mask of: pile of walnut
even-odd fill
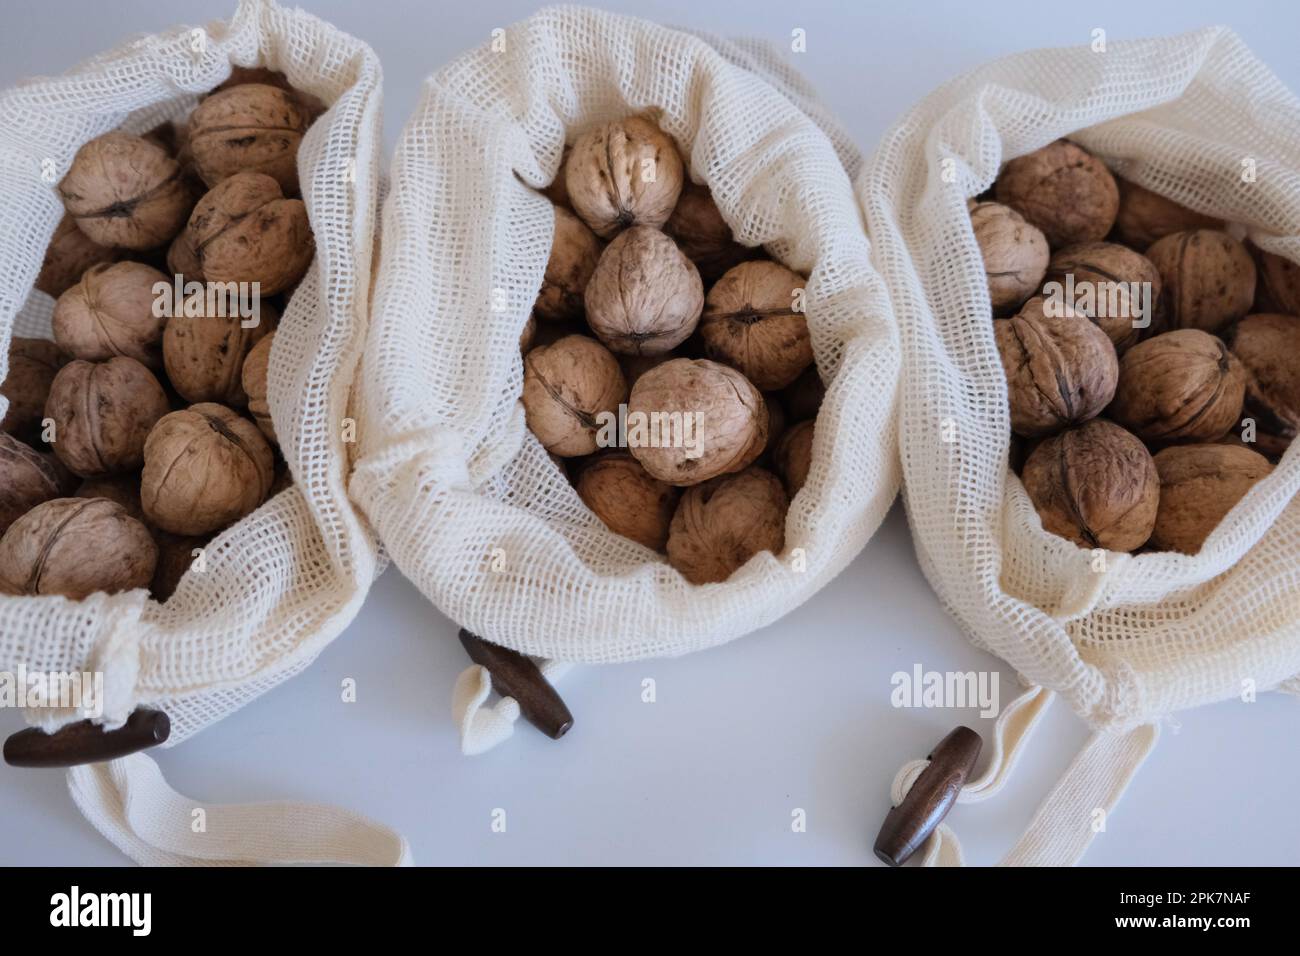
[[[8,375],[0,389],[9,400],[0,437],[0,594],[84,596],[148,587],[160,602],[171,596],[199,548],[288,483],[267,408],[267,365],[277,316],[314,257],[314,241],[298,186],[296,156],[303,135],[324,106],[268,70],[236,70],[230,80],[200,102],[184,125],[168,123],[141,137],[114,131],[82,145],[58,189],[67,213],[51,241],[36,287],[57,300],[53,316],[54,341],[16,337],[10,346]],[[256,326],[206,293],[208,283],[260,283],[260,321]],[[202,282],[205,293],[185,299],[185,309],[155,309],[158,283],[174,285]]]
[[[528,426],[573,481],[581,498],[609,529],[658,552],[693,584],[723,581],[759,551],[783,551],[786,510],[808,475],[815,416],[823,394],[802,309],[803,277],[735,241],[706,188],[688,182],[675,142],[647,118],[632,117],[594,127],[576,139],[548,196],[555,204],[555,235],[543,283],[524,336],[524,404]],[[633,436],[633,422],[690,413],[700,429],[689,443],[660,440],[652,445]],[[613,447],[600,428],[622,407],[626,409],[628,447]]]
[[[1300,267],[1233,238],[1222,223],[1114,176],[1100,160],[1064,139],[1006,164],[992,191],[993,201],[972,202],[971,221],[984,258],[998,347],[1008,382],[1013,458],[1045,529],[1088,548],[1196,553],[1227,513],[1271,470],[1300,427]],[[1150,289],[1149,327],[1144,327],[1142,291]]]

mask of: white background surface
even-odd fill
[[[571,671],[560,686],[577,719],[572,733],[556,744],[521,722],[513,739],[485,757],[462,758],[448,711],[452,685],[467,662],[452,625],[392,569],[376,585],[364,612],[306,673],[174,750],[155,752],[172,786],[202,802],[290,799],[342,804],[387,823],[408,836],[418,862],[429,864],[876,864],[869,848],[888,805],[888,785],[901,762],[922,755],[958,722],[988,735],[992,723],[971,711],[894,709],[889,705],[890,675],[918,663],[931,670],[995,669],[998,662],[974,650],[938,605],[917,568],[901,509],[896,509],[864,554],[822,594],[774,627],[698,657]],[[1229,22],[1292,89],[1300,89],[1300,5],[1290,2],[1042,3],[718,3],[605,1],[604,6],[725,35],[759,35],[786,47],[793,27],[807,30],[808,53],[792,57],[867,151],[912,102],[946,79],[995,56],[1033,47],[1085,43],[1095,27],[1115,39],[1175,32],[1217,22]],[[1254,704],[1227,703],[1178,716],[1085,859],[1088,864],[1300,864],[1300,766],[1294,741],[1300,702],[1267,694]],[[533,3],[305,0],[305,7],[372,44],[383,62],[388,149],[415,102],[423,76],[536,7]],[[135,2],[87,0],[5,0],[0,47],[0,87],[34,74],[59,72],[131,34],[229,16],[234,1]],[[117,865],[128,861],[85,822],[67,796],[62,772],[0,769],[0,863]],[[1086,736],[1083,725],[1059,705],[1045,720],[1015,778],[998,801],[956,808],[950,819],[973,863],[993,863],[1009,847]],[[355,678],[359,701],[340,703],[340,682]],[[20,729],[18,714],[0,711],[0,735]],[[658,702],[641,703],[641,680],[656,680]],[[807,833],[791,833],[792,809],[807,811]],[[507,833],[489,829],[496,807],[507,812]],[[1003,701],[1014,695],[1014,676],[1002,671]]]

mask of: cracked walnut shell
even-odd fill
[[[805,281],[801,276],[776,262],[754,261],[738,265],[721,277],[708,294],[699,328],[707,357],[739,369],[760,391],[778,390],[792,384],[814,360],[806,319],[802,311],[796,308]]]
[[[663,232],[646,226],[634,226],[620,233],[603,251],[585,292],[587,322],[595,334],[613,352],[625,355],[666,353],[684,341],[696,328],[704,303],[702,282],[695,267]]]
[[[609,240],[622,229],[635,225],[662,227],[673,212],[683,187],[684,175],[683,165],[675,144],[658,126],[643,117],[634,116],[603,124],[586,132],[575,141],[566,161],[564,170],[568,198],[574,210],[599,237]]]
[[[772,473],[753,466],[733,475],[725,475],[685,490],[672,521],[667,546],[668,562],[694,585],[724,581],[757,554],[766,551],[778,555],[784,548],[785,521],[789,503],[781,483]]]

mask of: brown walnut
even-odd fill
[[[1262,456],[1248,448],[1219,444],[1169,447],[1159,452],[1154,458],[1161,482],[1160,505],[1151,542],[1157,549],[1197,554],[1205,541],[1225,517],[1257,482],[1271,473],[1273,466]]]
[[[251,84],[265,85],[279,88],[293,95],[306,116],[308,126],[328,109],[321,99],[311,94],[293,87],[283,73],[262,67],[244,67],[233,65],[228,79],[212,90],[211,96],[237,86]]]
[[[119,356],[100,363],[74,360],[60,370],[51,387],[45,410],[45,416],[53,421],[54,431],[52,444],[55,454],[75,474],[85,478],[137,470],[142,464],[145,441],[151,429],[169,410],[168,399],[160,383],[148,369],[135,359]]]
[[[773,460],[776,471],[782,477],[787,491],[792,500],[805,484],[811,465],[815,425],[812,420],[804,420],[787,429],[777,443],[773,452]]]
[[[612,450],[598,456],[583,467],[576,483],[577,492],[583,501],[610,530],[655,551],[664,552],[669,528],[680,493],[679,489],[654,478],[626,451]]]
[[[565,163],[566,188],[573,209],[599,237],[609,239],[623,229],[636,224],[658,228],[665,224],[677,203],[683,185],[684,173],[681,158],[673,141],[651,121],[637,116],[596,126],[577,138]]]
[[[0,430],[25,439],[36,440],[40,433],[45,404],[55,376],[66,360],[53,341],[15,336],[9,346],[9,371],[0,386],[0,391],[10,402],[0,424]]]
[[[1257,281],[1256,312],[1278,312],[1290,315],[1300,315],[1300,266],[1285,257],[1266,252],[1252,245],[1251,250],[1257,265]]]
[[[1068,277],[1073,277],[1074,309],[1087,316],[1106,333],[1120,355],[1137,342],[1147,330],[1155,327],[1162,287],[1160,275],[1152,263],[1139,253],[1115,243],[1095,242],[1066,247],[1052,256],[1046,275],[1046,283],[1059,283],[1059,295],[1065,295]]]
[[[1115,223],[1115,232],[1120,242],[1135,249],[1146,249],[1159,239],[1176,232],[1203,229],[1222,229],[1225,223],[1221,220],[1195,212],[1161,195],[1117,176],[1120,199],[1119,211]]]
[[[86,270],[96,264],[116,261],[121,255],[119,250],[97,244],[79,228],[72,216],[64,214],[46,250],[41,270],[35,285],[37,289],[56,299],[75,284]]]
[[[1222,231],[1204,229],[1170,234],[1154,243],[1147,251],[1147,257],[1157,268],[1163,280],[1165,316],[1170,329],[1188,328],[1217,333],[1244,316],[1250,309],[1255,297],[1256,268],[1243,244]]]
[[[1013,208],[1043,232],[1051,248],[1103,239],[1111,229],[1118,211],[1119,195],[1114,178],[1103,162],[1069,140],[1058,140],[1034,152],[1011,160],[1003,169],[995,185],[996,200]]]
[[[743,246],[735,241],[731,229],[723,218],[707,186],[687,182],[670,217],[664,226],[664,231],[675,240],[682,251],[696,266],[705,284],[713,283],[731,268],[761,255],[762,250]]]
[[[53,469],[44,457],[29,446],[7,434],[0,433],[0,534],[4,533],[11,524],[38,504],[60,495],[58,478]]]
[[[776,390],[791,385],[814,360],[807,323],[799,303],[804,278],[774,261],[755,261],[740,264],[721,277],[708,293],[699,329],[707,357],[738,369],[760,390]]]
[[[163,356],[168,377],[173,387],[189,403],[214,402],[221,404],[244,406],[249,400],[242,384],[242,373],[246,357],[252,348],[275,327],[278,317],[273,307],[264,302],[259,302],[257,323],[233,313],[238,311],[234,302],[209,302],[202,292],[185,299],[183,310],[169,320],[163,338]]]
[[[591,329],[609,349],[620,354],[662,354],[682,343],[696,328],[704,302],[703,289],[698,271],[665,234],[648,226],[634,226],[620,233],[604,250],[585,291],[586,317]]]
[[[523,401],[528,427],[548,451],[564,458],[591,454],[597,450],[597,434],[602,424],[598,419],[602,412],[616,416],[619,404],[627,398],[627,386],[617,360],[602,344],[586,336],[569,335],[552,344],[535,347],[524,359]]]
[[[63,352],[75,359],[103,361],[116,356],[128,356],[155,370],[162,368],[162,339],[167,320],[165,312],[154,307],[160,298],[154,287],[160,283],[170,290],[172,283],[164,274],[147,265],[130,261],[92,266],[81,279],[57,300],[52,321],[55,340]]]
[[[298,193],[297,153],[310,120],[301,100],[291,92],[266,84],[247,83],[234,86],[205,98],[191,114],[189,126],[189,147],[199,174],[210,188],[238,173],[261,173],[273,177],[287,195]]]
[[[150,584],[151,595],[158,602],[165,603],[174,593],[180,581],[197,557],[194,552],[205,548],[211,539],[210,535],[190,536],[177,535],[157,529],[153,534],[158,547],[158,558],[155,572]]]
[[[271,332],[254,345],[244,360],[241,379],[249,413],[268,441],[274,445],[279,445],[270,411],[268,399],[268,380],[269,360],[275,332]]]
[[[1267,313],[1248,316],[1234,327],[1232,350],[1248,374],[1244,414],[1255,420],[1259,450],[1272,457],[1280,457],[1300,430],[1300,316]]]
[[[981,251],[991,304],[995,314],[1000,315],[1015,311],[1040,288],[1047,268],[1050,254],[1046,238],[1041,230],[1028,222],[1012,208],[995,202],[978,202],[971,207],[970,215],[973,232]]]
[[[780,554],[784,547],[785,520],[789,502],[779,478],[763,469],[752,467],[733,475],[724,475],[686,490],[672,520],[667,546],[668,562],[691,583],[700,584],[724,581],[757,554],[764,551]]]
[[[556,206],[554,237],[540,292],[534,306],[534,312],[538,318],[548,321],[565,321],[581,319],[584,313],[584,293],[601,256],[601,243],[580,219],[563,207]]]

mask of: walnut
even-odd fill
[[[1120,242],[1137,249],[1146,249],[1157,240],[1176,232],[1200,229],[1222,229],[1224,224],[1221,220],[1195,212],[1133,182],[1117,177],[1120,200],[1115,225],[1116,234]]]
[[[248,411],[263,434],[272,445],[279,445],[268,404],[268,379],[269,361],[274,335],[274,331],[260,339],[248,353],[243,363],[242,374],[242,386],[247,399]]]
[[[1240,418],[1246,386],[1246,374],[1241,364],[1221,340],[1200,330],[1182,329],[1157,336],[1131,348],[1121,360],[1119,383],[1109,415],[1148,443],[1211,442],[1223,436]]]
[[[1251,246],[1257,266],[1257,279],[1256,312],[1278,312],[1290,315],[1300,315],[1300,266],[1288,259]]]
[[[0,387],[0,391],[9,401],[8,407],[0,423],[0,430],[22,438],[35,440],[40,433],[45,404],[55,376],[66,360],[53,341],[15,336],[10,342],[8,372]]]
[[[626,227],[640,225],[658,228],[664,225],[672,213],[682,189],[684,175],[681,158],[672,139],[649,120],[635,116],[603,124],[581,135],[575,142],[565,164],[566,187],[574,210],[598,236],[608,239]]]
[[[122,255],[118,249],[98,245],[82,231],[70,215],[65,215],[58,224],[46,250],[41,270],[34,287],[56,299],[75,284],[86,270],[96,264],[116,261]]]
[[[814,361],[807,323],[799,304],[805,279],[778,263],[767,261],[741,263],[724,275],[710,290],[700,322],[700,334],[707,357],[738,369],[760,390],[775,390],[787,387]]]
[[[182,181],[179,165],[163,148],[142,138],[119,132],[110,132],[83,145],[77,153],[70,169],[58,187],[66,210],[90,239],[101,246],[140,250],[154,248],[171,240],[183,226],[189,212],[191,198]]]
[[[114,502],[121,506],[126,513],[137,520],[144,522],[145,520],[140,498],[140,477],[138,473],[123,474],[93,478],[82,480],[71,497],[82,498],[103,498]]]
[[[1041,230],[1027,222],[1019,213],[1007,206],[993,202],[979,202],[971,208],[970,215],[973,232],[981,251],[991,304],[995,314],[1000,315],[1015,310],[1040,288],[1047,267],[1050,254],[1046,238]]]
[[[228,79],[212,90],[210,96],[238,86],[248,84],[255,84],[276,87],[287,92],[295,98],[306,117],[308,126],[328,109],[321,99],[311,94],[293,87],[283,73],[262,67],[244,67],[233,65]]]
[[[240,84],[207,97],[191,113],[189,146],[199,175],[210,188],[238,173],[261,173],[274,178],[285,194],[296,194],[299,188],[297,164],[298,149],[310,121],[299,99],[289,91],[262,84]]]
[[[168,399],[161,385],[151,372],[135,359],[119,356],[100,363],[76,360],[63,367],[54,379],[46,405],[45,416],[53,421],[54,433],[52,443],[55,453],[74,474],[87,478],[139,469],[142,463],[145,440],[154,424],[169,411]]]
[[[763,399],[768,421],[768,438],[763,451],[763,457],[770,456],[786,432],[786,414],[783,406],[775,393],[768,393],[763,395]]]
[[[174,593],[180,581],[197,557],[195,552],[204,549],[211,539],[210,535],[190,536],[177,535],[164,531],[156,530],[154,536],[158,549],[158,558],[155,572],[150,584],[151,595],[158,602],[165,603]]]
[[[228,408],[214,403],[203,403],[166,415],[155,427],[145,443],[141,498],[145,514],[152,525],[177,535],[203,535],[219,531],[255,510],[268,496],[274,475],[274,458],[272,450],[255,425]]]
[[[803,371],[795,381],[780,393],[789,421],[793,422],[816,417],[824,400],[826,388],[815,363]]]
[[[76,601],[96,592],[115,593],[147,586],[155,569],[157,550],[148,530],[114,502],[103,499],[55,498],[37,506],[13,523],[0,540],[0,592],[16,595],[60,595]]]
[[[777,472],[782,478],[789,496],[792,500],[804,486],[810,469],[815,426],[813,420],[805,420],[794,425],[783,434],[776,445],[773,454],[774,464]]]
[[[0,433],[0,536],[15,521],[40,503],[59,496],[60,492],[57,475],[46,459],[29,446],[7,434]]]
[[[187,226],[175,238],[169,247],[166,258],[166,264],[170,273],[181,277],[183,282],[205,282],[197,249],[195,245],[195,233]]]
[[[116,356],[128,356],[155,370],[162,368],[162,339],[167,320],[164,310],[156,308],[159,296],[154,287],[160,283],[170,290],[172,284],[164,274],[149,266],[134,261],[92,266],[76,284],[58,298],[52,320],[55,340],[62,351],[73,358],[100,362]]]
[[[1256,278],[1255,266],[1244,246],[1226,233],[1213,230],[1197,230],[1170,234],[1154,243],[1147,251],[1147,257],[1157,268],[1163,280],[1164,309],[1170,329],[1188,328],[1217,333],[1246,314],[1254,301]]]
[[[242,406],[249,402],[241,378],[246,355],[275,327],[278,316],[269,304],[259,303],[257,320],[241,318],[234,302],[210,302],[201,291],[187,298],[183,304],[184,308],[168,321],[163,339],[163,356],[169,380],[178,393],[189,403],[213,402]]]
[[[571,153],[571,147],[566,146],[563,151],[559,168],[555,177],[551,183],[540,191],[555,205],[572,211],[572,204],[568,192],[566,171],[569,157]]]
[[[539,319],[550,321],[580,320],[584,313],[584,293],[601,256],[601,243],[581,220],[566,209],[556,206],[555,211],[555,225],[553,241],[541,288],[533,310]]]
[[[1013,208],[1043,232],[1051,248],[1103,239],[1109,233],[1118,213],[1119,197],[1114,177],[1102,162],[1079,146],[1067,140],[1058,140],[1032,153],[1012,160],[1003,168],[994,187],[997,201]]]
[[[613,450],[598,456],[583,467],[576,483],[577,492],[583,501],[610,530],[655,551],[664,552],[669,528],[680,493],[678,488],[653,478],[627,451]]]
[[[627,386],[617,362],[611,353],[596,340],[580,335],[569,335],[550,345],[537,346],[524,359],[523,401],[528,426],[547,450],[564,458],[592,454],[597,449],[597,434],[603,423],[596,418],[603,413],[617,416],[618,406],[627,398]]]
[[[1046,275],[1047,284],[1058,283],[1058,288],[1044,287],[1044,294],[1072,295],[1074,310],[1087,316],[1106,333],[1120,355],[1137,342],[1145,330],[1154,326],[1161,292],[1161,277],[1154,265],[1141,254],[1118,244],[1096,242],[1065,247],[1052,256]]]
[[[701,584],[723,581],[763,550],[778,555],[784,548],[785,519],[789,501],[779,479],[763,469],[752,467],[733,475],[724,475],[686,490],[672,520],[667,545],[668,562],[691,583]]]
[[[1012,430],[1026,437],[1041,437],[1097,416],[1114,396],[1118,374],[1117,352],[1104,332],[1085,317],[1078,315],[1068,303],[1055,302],[1059,315],[1049,316],[1044,309],[1050,304],[1040,296],[1030,299],[1015,317],[994,320],[995,336],[1007,380]]]
[[[51,468],[55,474],[59,492],[58,497],[74,497],[77,489],[83,482],[81,478],[72,473],[52,451],[38,451],[42,458]]]
[[[725,473],[738,472],[753,462],[767,445],[768,416],[761,393],[738,371],[710,360],[672,359],[639,377],[628,402],[628,448],[652,476],[673,485],[692,485]],[[642,432],[633,432],[634,423],[644,426]]]
[[[1100,548],[1131,553],[1146,543],[1152,533],[1158,506],[1160,484],[1153,458],[1141,441],[1128,431],[1104,419],[1095,419],[1043,440],[1028,457],[1023,469],[1023,483],[1047,531],[1065,538],[1086,549]]]
[[[664,226],[665,232],[673,238],[686,256],[695,264],[704,282],[711,284],[735,266],[761,255],[762,250],[743,246],[735,241],[731,230],[718,209],[707,186],[687,182],[670,217]]]
[[[1279,456],[1294,438],[1300,426],[1300,365],[1296,362],[1300,353],[1300,317],[1271,313],[1249,315],[1235,326],[1231,349],[1247,373],[1247,388],[1244,412],[1256,422],[1260,450],[1272,456]]]
[[[315,245],[305,206],[301,200],[284,198],[279,186],[271,177],[256,173],[240,173],[224,180],[197,203],[188,223],[199,268],[209,283],[259,283],[261,296],[270,296],[294,286],[304,275],[314,256]]]
[[[1160,503],[1151,542],[1157,549],[1196,554],[1209,536],[1226,516],[1257,482],[1271,473],[1274,467],[1262,456],[1248,448],[1217,444],[1202,444],[1170,447],[1159,452],[1154,459],[1161,480]]]
[[[619,234],[603,252],[584,294],[588,325],[608,348],[619,354],[662,354],[682,343],[695,330],[704,302],[702,282],[696,268],[664,233],[647,226],[634,226]]]

